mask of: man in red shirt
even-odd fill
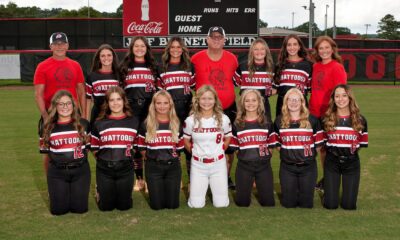
[[[191,60],[194,67],[195,74],[194,77],[196,84],[196,90],[205,84],[212,85],[215,89],[221,102],[224,112],[229,118],[232,124],[236,117],[236,110],[235,95],[233,77],[238,65],[237,57],[233,54],[223,49],[225,42],[225,32],[223,28],[218,26],[209,28],[207,39],[208,49],[200,51],[192,56]],[[227,160],[228,170],[228,176],[230,175],[230,171],[233,160],[233,153],[229,152],[226,152],[228,156]],[[229,176],[228,182],[230,190],[236,187]]]
[[[38,126],[41,127],[48,117],[48,110],[50,106],[53,95],[58,91],[62,89],[67,90],[73,95],[75,101],[79,107],[83,118],[86,118],[86,106],[85,89],[83,72],[78,62],[72,60],[66,56],[67,51],[69,47],[68,39],[65,33],[59,32],[51,34],[50,41],[50,48],[52,52],[52,56],[48,58],[39,64],[35,72],[34,78],[35,100],[41,115],[41,119]],[[46,154],[44,157],[44,164],[45,172],[47,173],[49,159]]]

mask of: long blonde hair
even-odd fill
[[[254,51],[255,45],[259,43],[263,45],[265,49],[266,53],[264,60],[266,67],[265,71],[268,72],[273,73],[273,61],[271,53],[269,48],[268,45],[265,40],[261,38],[257,38],[257,39],[253,41],[250,47],[248,54],[248,64],[247,62],[249,73],[249,78],[252,78],[254,74],[256,71],[256,66],[254,58]]]
[[[211,92],[214,96],[215,102],[213,109],[213,114],[217,122],[217,128],[221,128],[222,127],[222,123],[223,109],[219,99],[216,91],[213,86],[209,85],[204,85],[198,89],[193,97],[191,114],[193,114],[194,122],[195,126],[197,121],[198,123],[198,128],[201,128],[201,123],[200,119],[202,118],[201,108],[199,102],[202,95],[207,92]]]
[[[44,124],[43,132],[44,146],[49,148],[50,142],[50,136],[52,131],[57,123],[58,120],[57,105],[62,97],[66,96],[71,99],[73,110],[71,116],[73,127],[78,133],[81,144],[84,145],[90,140],[87,133],[85,134],[84,126],[80,122],[80,116],[78,110],[71,93],[66,90],[60,90],[56,92],[51,101],[51,104],[48,112],[49,116]]]
[[[264,102],[263,98],[258,90],[253,89],[249,89],[242,92],[238,105],[238,110],[235,122],[237,126],[242,127],[244,127],[246,114],[245,105],[245,100],[247,95],[251,93],[255,93],[258,102],[257,113],[257,121],[260,125],[264,127],[266,125],[267,121],[266,117],[265,116],[265,111]]]
[[[329,106],[326,112],[323,120],[324,126],[325,131],[334,131],[338,123],[339,119],[337,112],[337,107],[335,103],[335,93],[338,88],[343,88],[347,94],[349,98],[349,106],[351,122],[352,128],[357,131],[361,131],[364,127],[361,116],[359,108],[354,95],[350,87],[344,84],[341,84],[336,86],[332,92],[329,103]]]
[[[309,121],[309,111],[306,106],[304,97],[300,90],[296,88],[291,88],[285,95],[284,97],[282,109],[281,127],[284,128],[289,128],[291,120],[291,118],[288,107],[288,101],[289,95],[294,94],[295,94],[301,99],[300,118],[300,128],[305,128],[309,129],[311,128],[311,124]]]
[[[157,113],[155,108],[155,104],[157,97],[162,96],[166,97],[168,99],[170,107],[169,116],[168,114],[169,120],[169,129],[171,130],[172,134],[172,138],[174,142],[178,143],[179,139],[179,135],[180,121],[176,113],[174,103],[172,98],[170,94],[165,90],[161,90],[156,93],[155,93],[153,97],[150,105],[148,115],[145,121],[147,133],[145,138],[146,142],[150,142],[151,141],[155,138],[157,134],[156,132],[159,127],[159,123],[157,119]]]

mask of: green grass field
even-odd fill
[[[322,208],[319,195],[315,194],[315,209],[286,209],[281,207],[276,194],[276,207],[270,208],[260,207],[255,198],[249,208],[238,208],[231,200],[231,205],[224,209],[215,209],[209,201],[204,209],[190,209],[186,204],[186,194],[181,192],[181,208],[174,210],[152,211],[148,205],[146,195],[142,193],[134,193],[134,208],[124,212],[116,211],[104,213],[97,209],[94,199],[94,162],[91,157],[92,185],[89,201],[90,207],[89,213],[83,215],[69,214],[59,217],[52,216],[48,210],[47,187],[43,171],[41,157],[38,153],[36,127],[39,114],[35,106],[32,89],[12,90],[0,89],[0,130],[1,141],[0,156],[0,239],[150,239],[298,239],[400,239],[400,89],[371,87],[366,88],[356,87],[355,92],[362,112],[368,121],[369,133],[369,148],[361,150],[361,183],[357,211],[327,210]],[[273,163],[276,191],[279,192],[278,170],[279,162],[275,150]],[[275,107],[275,96],[270,104]]]

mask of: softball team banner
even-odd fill
[[[148,37],[153,47],[164,47],[168,40],[168,36],[175,35],[182,36],[189,47],[206,47],[205,38],[210,27],[218,25],[224,27],[227,35],[226,47],[248,47],[258,34],[258,27],[259,9],[258,0],[185,0],[123,0],[123,23],[124,47],[128,46],[132,37],[140,35]]]

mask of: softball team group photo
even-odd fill
[[[221,26],[210,27],[206,39],[208,47],[191,56],[182,38],[171,36],[158,62],[145,36],[133,37],[123,59],[119,61],[115,50],[108,44],[101,45],[94,55],[90,72],[85,80],[80,64],[66,56],[70,41],[65,33],[57,32],[50,36],[51,57],[38,64],[34,77],[35,100],[41,116],[38,126],[39,146],[48,187],[50,214],[83,213],[89,211],[90,186],[95,186],[95,200],[100,211],[127,210],[134,206],[133,190],[147,195],[150,208],[155,210],[179,208],[182,189],[187,188],[187,205],[191,208],[204,208],[211,192],[210,204],[218,208],[234,204],[240,207],[250,207],[254,190],[261,207],[313,208],[315,191],[320,193],[322,206],[327,209],[356,210],[360,180],[360,148],[368,146],[367,119],[362,115],[352,90],[347,83],[347,77],[336,43],[328,36],[318,37],[310,55],[299,37],[295,35],[285,37],[275,63],[267,43],[261,37],[254,40],[249,48],[246,60],[238,63],[238,57],[224,48],[226,33]],[[280,157],[279,172],[273,172],[271,161],[273,154]],[[90,153],[95,157],[95,184],[91,184],[91,175],[94,171],[88,160]],[[280,186],[279,198],[275,198],[276,193],[273,174],[277,174]],[[277,104],[271,107],[270,99],[275,97]],[[324,175],[318,177],[318,164]],[[182,175],[187,173],[189,180],[185,181]],[[276,113],[273,117],[270,110],[274,107]]]

